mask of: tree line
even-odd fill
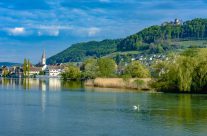
[[[148,69],[142,64],[138,61],[135,61],[126,66],[121,66],[117,65],[115,61],[113,59],[109,58],[102,58],[98,59],[89,59],[83,62],[83,63],[80,67],[70,64],[65,68],[65,72],[62,73],[62,75],[63,79],[68,80],[93,79],[100,77],[107,78],[116,77],[139,78],[145,78],[150,77],[150,73]]]
[[[148,46],[153,43],[153,44],[160,45],[165,46],[163,45],[169,44],[165,41],[178,40],[193,40],[206,39],[207,37],[207,19],[202,19],[198,18],[190,21],[187,21],[182,24],[175,24],[167,23],[163,25],[159,26],[158,25],[152,26],[141,31],[137,33],[126,38],[119,43],[117,47],[117,50],[122,51],[141,50],[144,48],[146,48],[146,44]]]
[[[133,61],[127,65],[123,65],[117,64],[114,60],[110,58],[90,59],[84,61],[82,65],[79,67],[72,65],[68,65],[65,70],[65,71],[62,75],[63,78],[68,80],[93,79],[100,77],[107,78],[116,77],[125,79],[128,78],[152,78],[152,82],[151,87],[159,91],[166,92],[172,92],[179,93],[177,92],[188,93],[207,93],[207,49],[192,48],[185,51],[180,54],[168,54],[169,59],[156,61],[155,60],[154,64],[148,67],[144,66],[141,62],[137,61]]]
[[[157,74],[155,77],[156,80],[155,80],[154,84],[152,84],[153,87],[160,91],[169,92],[179,92],[190,93],[188,92],[195,93],[207,93],[207,50],[205,49],[190,49],[178,55],[173,55],[170,60],[166,61],[161,61],[155,65],[153,67]]]

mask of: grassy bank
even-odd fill
[[[85,86],[99,87],[108,88],[121,88],[130,89],[145,90],[149,90],[151,89],[149,85],[150,81],[151,83],[151,78],[132,78],[128,79],[116,78],[98,78],[94,79],[88,80],[85,82]]]

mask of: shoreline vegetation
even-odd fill
[[[141,79],[135,78],[126,79],[120,78],[97,78],[95,79],[90,79],[85,81],[84,84],[86,86],[93,87],[110,88],[128,89],[144,90],[146,91],[151,90],[153,89],[150,86],[151,79],[149,78],[145,78]]]
[[[173,53],[168,55],[168,60],[159,60],[155,61],[152,65],[146,66],[137,60],[132,61],[126,65],[127,64],[116,63],[113,59],[109,58],[91,59],[86,60],[80,67],[75,66],[70,64],[65,68],[65,72],[61,74],[64,80],[74,80],[78,81],[83,80],[86,86],[112,88],[134,89],[141,90],[155,90],[158,92],[184,93],[206,93],[207,87],[207,49],[192,48],[182,52],[178,54]]]

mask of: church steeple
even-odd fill
[[[46,65],[46,53],[44,49],[42,56],[41,63],[42,65]]]

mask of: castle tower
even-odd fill
[[[44,49],[42,56],[41,63],[42,65],[46,65],[46,54]]]

